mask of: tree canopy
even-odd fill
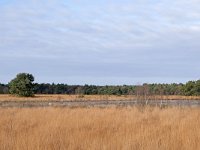
[[[8,85],[9,87],[9,93],[15,95],[19,96],[28,97],[34,96],[34,83],[33,85],[34,78],[32,74],[26,73],[19,73],[13,80],[12,79]]]
[[[35,92],[35,94],[65,94],[98,95],[178,95],[195,96],[199,96],[200,94],[200,80],[194,81],[188,81],[188,82],[184,84],[180,83],[164,84],[153,84],[131,85],[127,85],[111,86],[107,85],[103,86],[91,85],[74,85],[47,83],[35,83],[33,84],[34,79],[33,75],[26,73],[20,73],[9,84],[0,84],[0,94],[6,94],[10,93],[15,95],[24,96],[33,96]]]

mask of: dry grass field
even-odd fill
[[[137,150],[143,149],[154,150],[195,150],[200,149],[200,109],[196,108],[169,108],[161,109],[154,107],[138,107],[118,108],[112,107],[114,108],[70,108],[26,108],[20,109],[14,108],[4,109],[0,109],[0,150],[62,150],[66,149],[75,150]]]
[[[25,97],[16,97],[16,96],[0,94],[0,101],[24,101],[28,100],[39,101],[57,101],[68,100],[72,101],[79,100],[129,100],[144,99],[144,96],[125,95],[120,96],[110,95],[55,95],[57,94],[51,95],[50,94],[44,95],[35,95],[35,97],[23,98]],[[166,96],[162,96],[156,95],[158,96],[149,96],[145,97],[148,99],[152,99],[152,100],[156,99],[165,100],[200,100],[200,96],[180,96],[176,95]]]

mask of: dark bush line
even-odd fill
[[[104,86],[86,85],[82,86],[78,85],[56,84],[43,83],[41,84],[35,83],[34,86],[34,93],[37,94],[75,94],[96,95],[141,95],[145,94],[150,95],[181,95],[192,96],[196,96],[200,95],[200,80],[196,81],[190,81],[185,84],[175,84],[177,83],[169,84],[152,84],[134,85],[130,86],[126,85],[120,86]],[[9,89],[7,84],[0,84],[0,94],[7,94],[9,93]]]

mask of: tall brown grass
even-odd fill
[[[0,101],[31,101],[29,100],[36,101],[58,101],[67,100],[71,101],[80,100],[137,100],[144,99],[144,96],[138,96],[140,97],[133,95],[123,95],[119,96],[115,95],[65,95],[63,94],[59,95],[57,94],[35,95],[35,97],[20,97],[9,95],[0,94]],[[155,100],[153,99],[162,100],[183,100],[200,100],[200,96],[181,96],[177,95],[161,96],[158,95],[154,96],[148,96],[145,98]]]
[[[0,109],[0,149],[3,150],[61,150],[67,149],[78,150],[127,150],[132,149],[138,150],[142,149],[155,150],[188,150],[192,149],[195,150],[200,149],[200,109],[196,108],[170,108],[162,109],[149,107],[145,108],[127,107],[129,108],[76,108],[72,109],[68,108],[37,108],[29,109],[31,108],[16,109],[18,108]]]

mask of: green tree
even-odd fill
[[[197,82],[193,81],[188,81],[190,82],[187,82],[183,88],[183,94],[187,96],[194,96],[195,94],[195,83]]]
[[[32,74],[24,73],[21,73],[17,74],[16,78],[14,78],[14,79],[10,81],[9,86],[9,90],[10,94],[16,95],[18,96],[29,97],[34,96],[34,83],[33,85],[34,78]]]

